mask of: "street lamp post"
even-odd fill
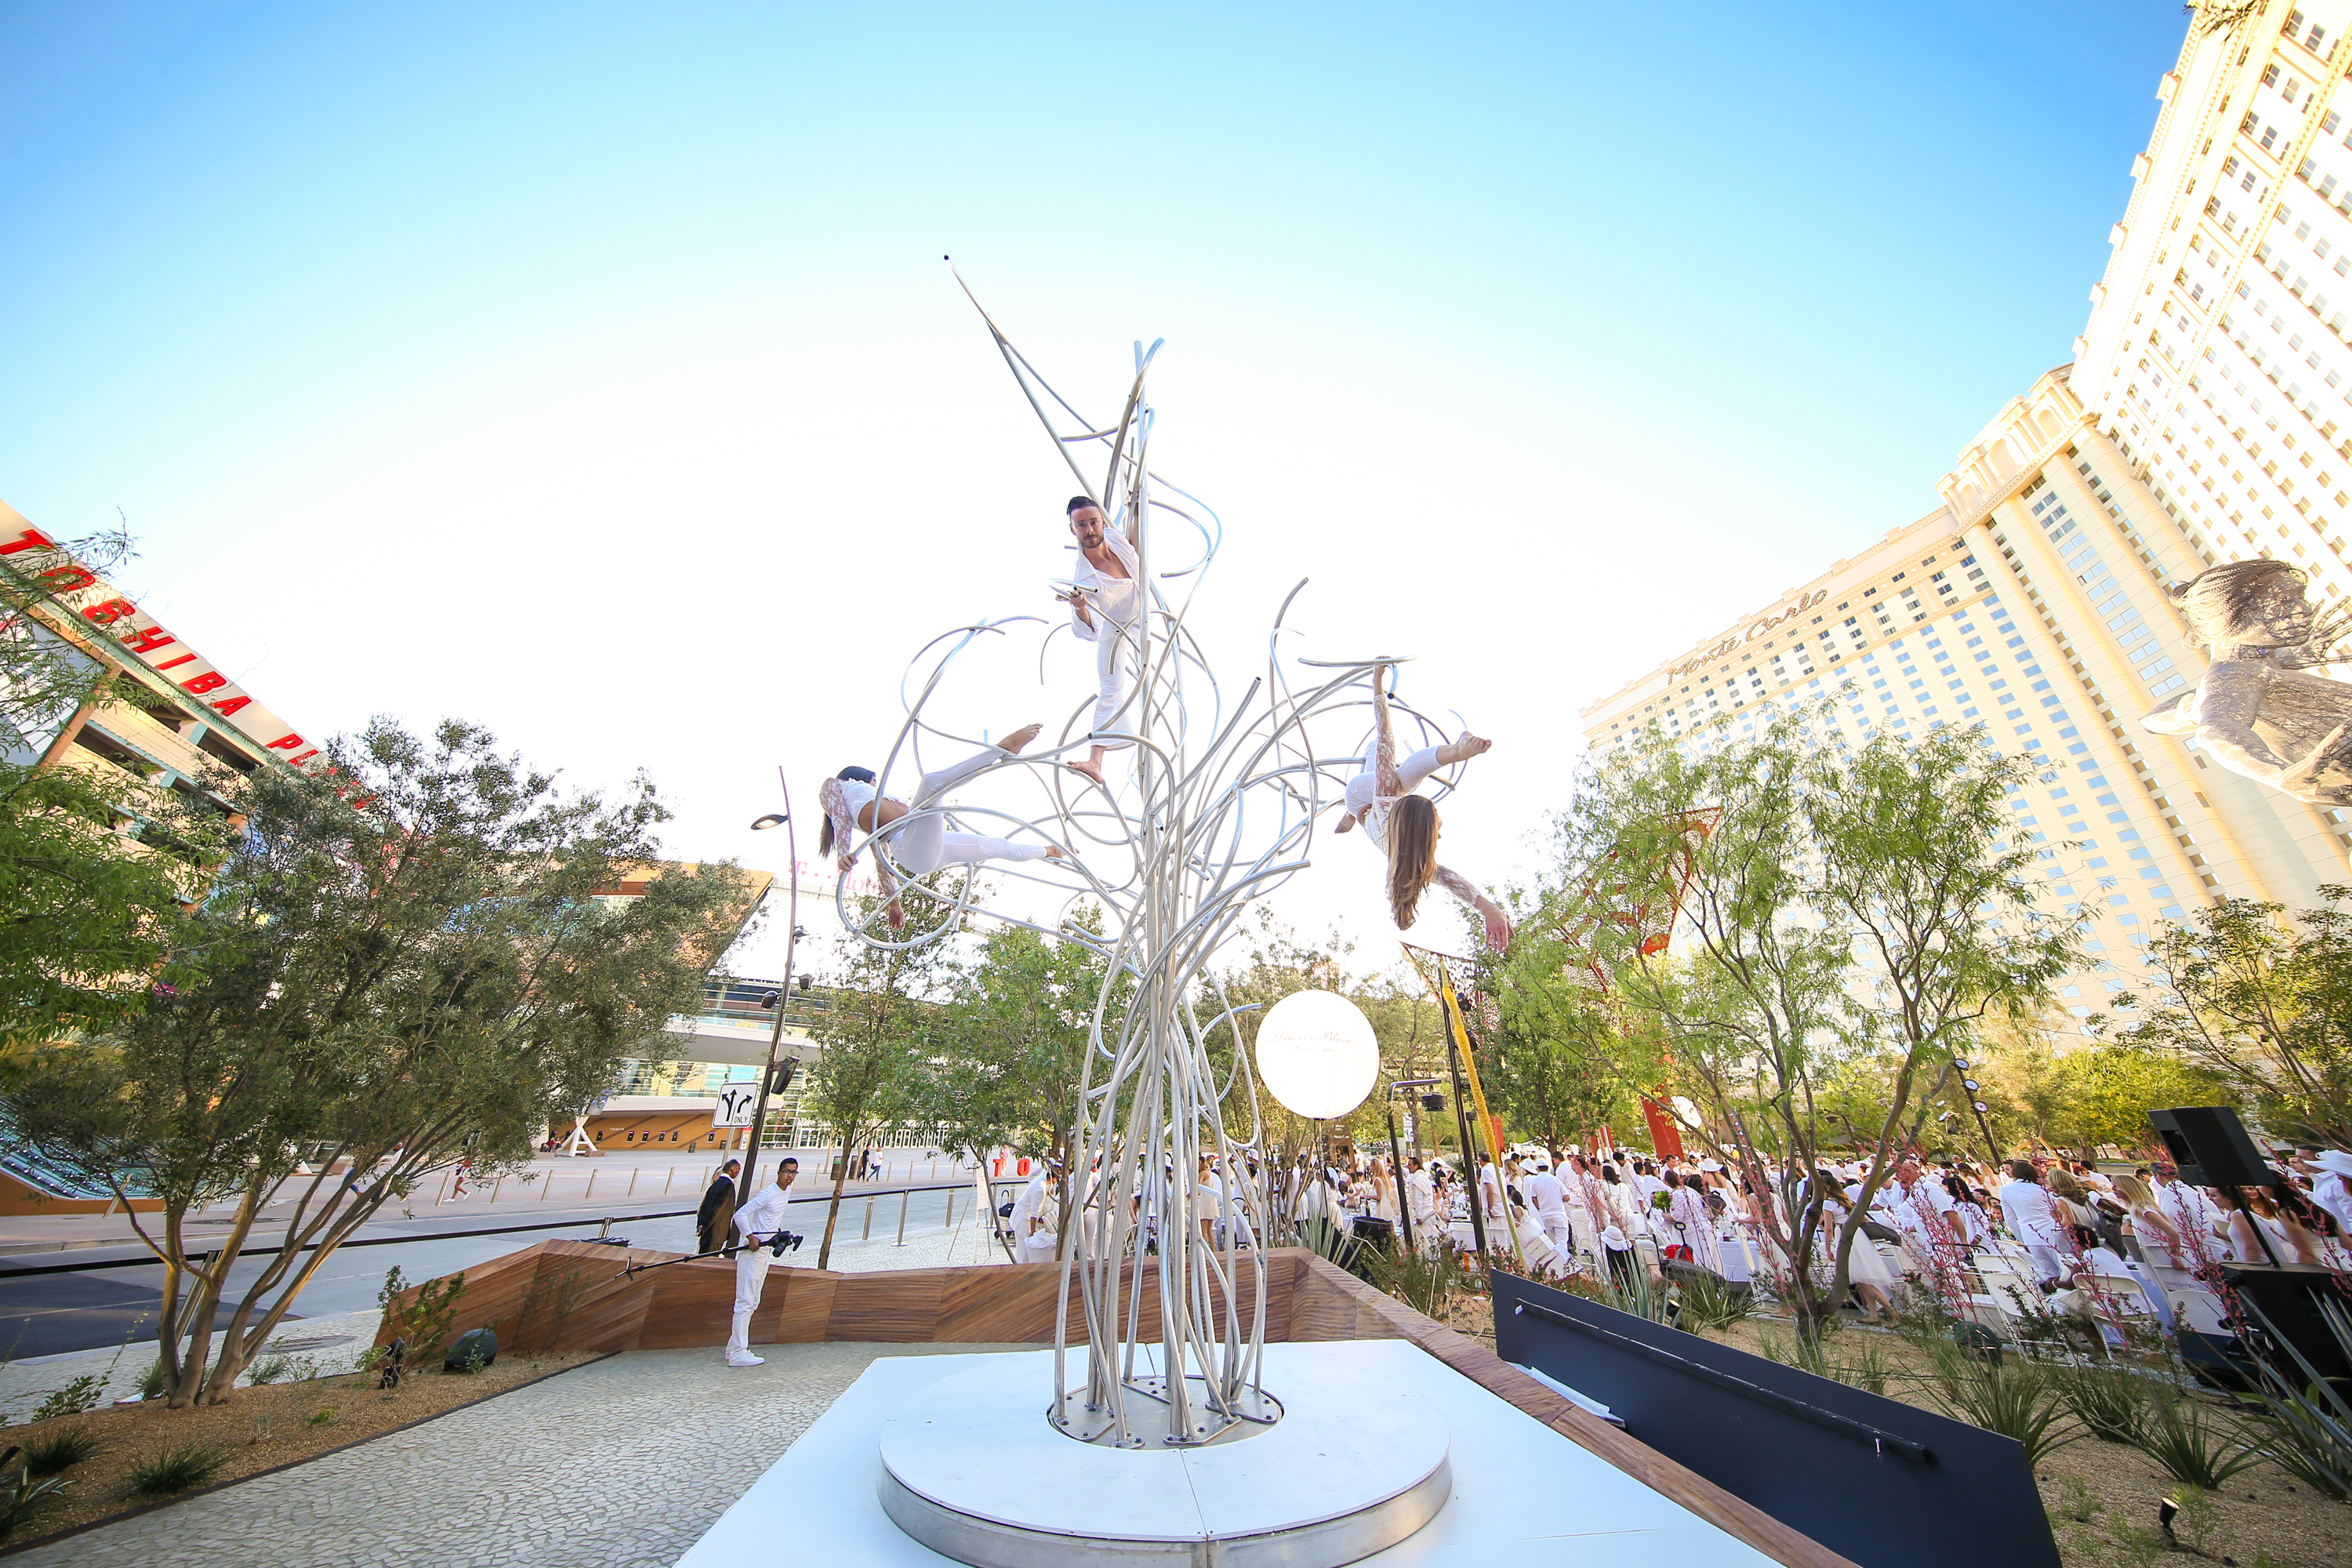
[[[750,825],[755,832],[782,826],[787,833],[788,921],[789,931],[783,976],[777,995],[770,1045],[761,1078],[738,1192],[744,1202],[754,1190],[753,1178],[769,1096],[772,1091],[792,985],[797,941],[803,933],[797,920],[797,867],[796,833],[792,820],[788,779],[780,766],[779,780],[784,801],[783,812],[763,816]]]
[[[1391,1150],[1391,1172],[1399,1197],[1398,1208],[1405,1247],[1410,1251],[1415,1245],[1410,1212],[1410,1196],[1405,1188],[1405,1178],[1397,1124],[1394,1113],[1394,1097],[1398,1090],[1425,1087],[1440,1081],[1433,1077],[1391,1080],[1384,1096],[1384,1108]]]

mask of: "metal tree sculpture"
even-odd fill
[[[1131,792],[1084,784],[1058,760],[1092,743],[1091,698],[1064,725],[1058,745],[1027,752],[992,772],[1024,775],[1043,795],[1041,812],[923,802],[872,844],[879,857],[906,826],[932,812],[962,827],[1060,845],[1067,858],[994,866],[992,872],[1100,904],[1105,929],[1043,924],[979,898],[976,868],[902,881],[911,930],[886,930],[879,911],[836,900],[844,923],[871,945],[905,948],[942,940],[973,912],[1094,949],[1108,963],[1093,1019],[1066,1194],[1077,1206],[1064,1246],[1051,1422],[1074,1438],[1131,1448],[1203,1444],[1281,1414],[1260,1383],[1267,1289],[1259,1240],[1271,1219],[1263,1192],[1248,1176],[1263,1151],[1255,1089],[1233,1007],[1210,964],[1249,904],[1305,869],[1317,817],[1337,804],[1363,752],[1318,755],[1308,725],[1360,736],[1373,679],[1392,679],[1393,658],[1296,662],[1315,671],[1313,685],[1294,690],[1276,649],[1301,582],[1284,598],[1268,636],[1265,669],[1231,702],[1186,623],[1223,540],[1216,512],[1154,471],[1148,458],[1155,416],[1146,385],[1160,343],[1135,346],[1133,382],[1118,421],[1101,427],[1085,419],[1045,382],[982,310],[1005,363],[1083,489],[1136,542],[1144,602],[1133,689],[1116,723],[1135,754]],[[972,623],[933,640],[914,660],[901,691],[908,716],[877,784],[921,771],[925,738],[971,743],[927,722],[924,710],[967,647],[1037,616]],[[1067,1301],[1075,1285],[1087,1323],[1087,1375],[1074,1385],[1067,1368]],[[1391,702],[1391,713],[1429,739],[1437,728],[1407,706]],[[1080,468],[1077,453],[1092,447],[1108,457],[1098,481]],[[1119,976],[1134,982],[1124,1016],[1108,1016]],[[1158,1300],[1158,1334],[1145,1340],[1147,1297]],[[1170,527],[1195,550],[1169,549],[1159,535]],[[1450,791],[1458,765],[1438,775],[1436,795]]]

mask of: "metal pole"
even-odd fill
[[[905,1231],[911,1189],[902,1187],[902,1203],[897,1237],[894,1245],[899,1247],[905,1246]]]
[[[1458,1044],[1449,1028],[1447,1045],[1464,1170],[1463,1176],[1467,1191],[1475,1246],[1479,1253],[1482,1267],[1491,1268],[1491,1256],[1488,1250],[1474,1150],[1465,1105],[1467,1097],[1462,1076]]]
[[[792,987],[799,927],[797,920],[797,861],[796,831],[790,802],[789,784],[783,768],[779,765],[779,781],[784,802],[783,825],[787,833],[788,928],[786,960],[766,1059],[746,1149],[738,1195],[742,1199],[754,1191],[753,1179],[771,1086],[772,1082]]]
[[[1409,1195],[1405,1187],[1397,1125],[1394,1115],[1393,1096],[1394,1089],[1391,1085],[1384,1098],[1384,1109],[1391,1147],[1392,1165],[1392,1178],[1398,1196],[1400,1218],[1405,1247],[1410,1252],[1415,1246],[1412,1227]]]

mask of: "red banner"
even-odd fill
[[[1659,1159],[1679,1161],[1685,1157],[1678,1129],[1670,1114],[1650,1097],[1643,1096],[1642,1101],[1643,1111],[1652,1137],[1654,1151]]]

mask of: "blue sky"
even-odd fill
[[[129,585],[287,717],[321,731],[460,712],[590,785],[648,767],[678,805],[680,852],[772,858],[740,825],[772,805],[775,765],[809,781],[886,744],[915,631],[1045,605],[1066,482],[938,258],[949,251],[1016,340],[1095,407],[1117,396],[1133,338],[1162,337],[1160,455],[1233,530],[1218,600],[1242,660],[1283,591],[1307,575],[1315,653],[1416,652],[1408,693],[1497,737],[1447,821],[1473,876],[1525,875],[1578,750],[1574,709],[1933,504],[1933,482],[2002,402],[2069,357],[2187,19],[2164,0],[1860,7],[902,7],[17,4],[0,4],[0,500],[68,534],[127,517],[143,549]],[[1075,658],[968,699],[996,731],[1074,706],[1086,677]],[[1313,927],[1370,899],[1377,868],[1343,843],[1285,912]]]

